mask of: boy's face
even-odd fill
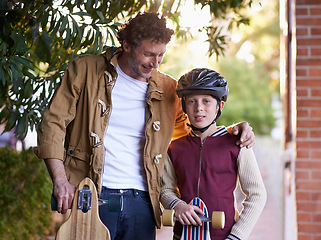
[[[190,121],[192,125],[198,128],[203,128],[211,124],[214,119],[219,109],[219,105],[217,104],[217,100],[210,95],[206,95],[196,94],[194,95],[187,95],[185,99],[186,111],[187,114]],[[221,102],[221,110],[222,108],[225,102]]]

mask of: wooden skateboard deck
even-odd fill
[[[110,240],[110,234],[108,229],[101,221],[99,217],[98,208],[98,198],[96,188],[94,184],[91,179],[85,177],[79,184],[76,191],[70,215],[68,219],[61,225],[57,232],[55,240]]]
[[[181,240],[210,240],[209,227],[209,222],[204,222],[202,226],[185,225],[184,224],[182,233]],[[200,198],[196,197],[197,198],[193,198],[189,204],[197,206],[205,213],[204,217],[208,219],[209,215],[207,208],[205,204]]]

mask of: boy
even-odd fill
[[[247,239],[264,207],[267,198],[265,189],[255,157],[252,149],[240,148],[235,145],[236,137],[228,133],[225,127],[217,128],[216,124],[228,95],[227,81],[218,73],[212,70],[201,68],[203,69],[194,69],[181,77],[178,82],[177,93],[180,98],[184,112],[189,116],[191,131],[189,135],[173,141],[170,146],[162,180],[161,201],[165,208],[174,209],[178,221],[174,228],[174,239],[180,239],[182,231],[182,225],[203,225],[197,214],[205,215],[198,207],[186,204],[195,197],[199,197],[206,203],[209,212],[222,210],[225,214],[225,227],[221,229],[210,229],[210,237],[216,240],[233,239]],[[240,215],[236,208],[236,200],[234,194],[238,180],[242,190],[246,196],[243,202],[243,209]]]

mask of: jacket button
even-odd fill
[[[159,164],[160,159],[162,158],[162,154],[159,154],[154,157],[154,162],[155,164]]]
[[[153,123],[153,128],[155,131],[159,131],[160,129],[160,121],[156,121],[154,122]]]
[[[74,151],[73,150],[69,150],[68,153],[69,155],[73,155],[74,153]]]

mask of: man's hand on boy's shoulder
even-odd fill
[[[241,133],[240,138],[236,143],[236,144],[242,148],[242,147],[251,148],[255,143],[255,136],[253,130],[253,128],[247,123],[249,122],[243,122],[236,124],[232,129],[232,133],[233,135],[237,135]]]

